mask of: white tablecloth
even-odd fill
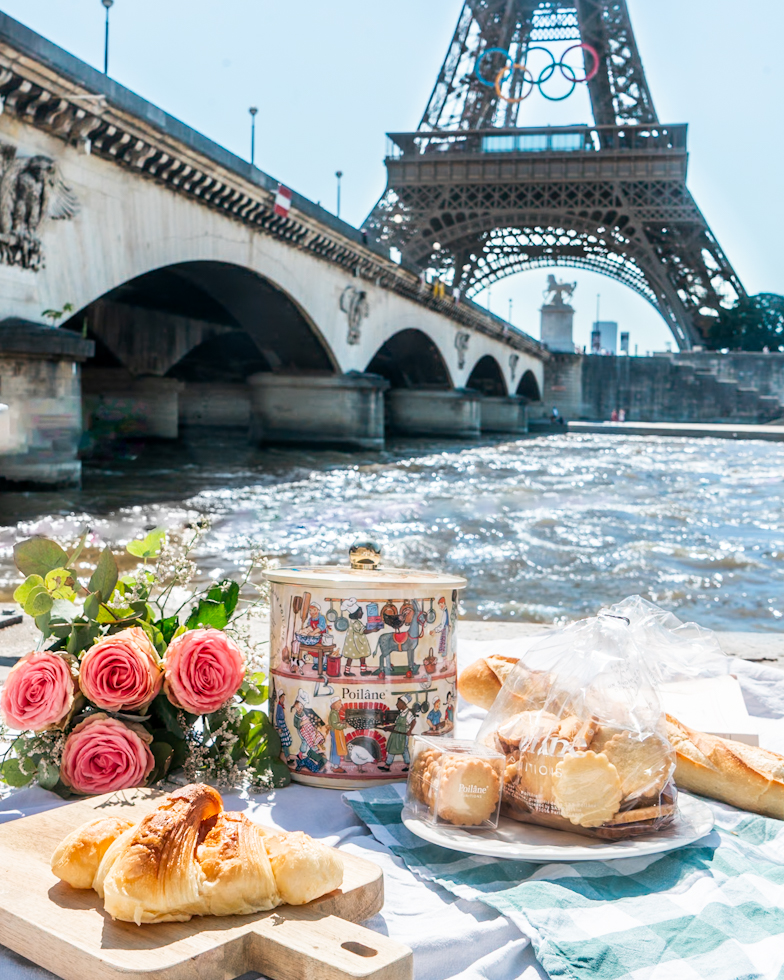
[[[227,809],[248,810],[253,819],[289,830],[301,830],[349,852],[376,862],[385,871],[385,909],[364,925],[410,946],[414,950],[416,980],[547,980],[547,975],[534,958],[529,940],[502,916],[483,904],[458,899],[440,887],[422,882],[373,838],[336,791],[319,790],[294,784],[284,790],[246,800],[224,794]],[[749,712],[756,720],[762,745],[784,753],[784,672],[758,664],[734,659],[730,669],[740,680]],[[0,803],[0,823],[64,804],[56,795],[35,788],[17,791]],[[0,980],[51,980],[52,975],[0,946]],[[500,644],[460,641],[460,667],[491,651],[517,653],[511,640]],[[458,736],[472,737],[484,713],[461,701],[458,706]]]

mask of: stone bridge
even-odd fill
[[[80,440],[139,435],[176,438],[190,426],[243,426],[256,441],[300,441],[379,447],[386,432],[471,438],[483,431],[522,432],[526,401],[539,401],[547,353],[537,342],[471,302],[449,294],[398,263],[362,233],[294,192],[288,214],[275,209],[279,183],[19,24],[0,13],[0,401],[9,407],[0,414],[0,478],[37,482],[78,480]]]

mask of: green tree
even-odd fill
[[[771,293],[761,293],[753,297],[742,297],[729,309],[722,312],[710,331],[709,340],[712,347],[718,349],[761,351],[766,347],[772,351],[784,350],[784,296]]]

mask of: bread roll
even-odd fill
[[[784,757],[768,750],[702,733],[689,728],[668,715],[667,720],[668,737],[676,752],[676,784],[679,788],[718,800],[739,808],[778,819],[784,819]]]
[[[491,707],[505,680],[518,662],[516,658],[497,656],[491,656],[476,661],[467,667],[460,675],[458,682],[458,691],[465,700],[487,710]]]

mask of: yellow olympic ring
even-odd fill
[[[518,104],[528,97],[532,93],[536,83],[531,72],[527,67],[525,63],[515,63],[510,67],[504,66],[497,74],[494,87],[498,98],[512,104]],[[516,69],[520,69],[524,76],[528,74],[531,86],[529,92],[524,94],[517,98],[511,98],[504,95],[501,90],[501,84],[507,73],[513,73]]]

